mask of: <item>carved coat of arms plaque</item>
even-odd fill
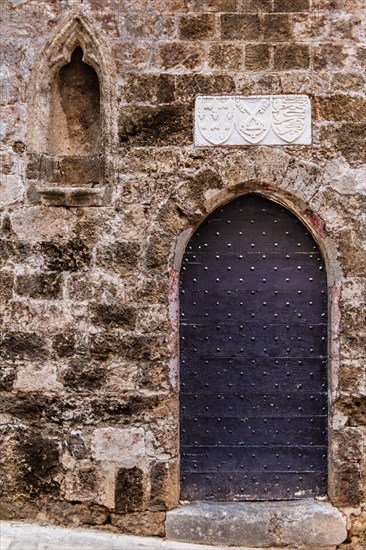
[[[202,97],[202,99],[197,106],[196,115],[199,122],[200,131],[205,140],[212,145],[217,145],[222,144],[228,140],[232,132],[234,123],[234,112],[235,106],[231,100],[231,98],[223,97],[216,97],[208,98]]]
[[[267,96],[197,96],[195,111],[195,144],[199,146],[238,145],[268,145],[311,144],[311,108],[309,96],[303,95],[269,95]]]

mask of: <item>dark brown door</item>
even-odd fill
[[[256,195],[243,196],[218,209],[208,217],[191,238],[184,256],[180,279],[180,325],[181,499],[231,500],[301,498],[326,494],[327,482],[327,288],[325,268],[318,246],[303,224],[284,207]]]

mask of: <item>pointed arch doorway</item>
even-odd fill
[[[180,278],[180,404],[181,498],[185,500],[237,501],[246,500],[293,499],[327,494],[327,283],[324,263],[317,244],[300,220],[284,207],[255,194],[242,196],[214,211],[193,234],[184,254]]]

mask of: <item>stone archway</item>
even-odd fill
[[[326,310],[328,314],[328,371],[326,375],[329,387],[329,436],[328,455],[325,459],[329,466],[328,483],[324,482],[318,494],[328,495],[331,502],[327,502],[327,496],[318,499],[304,498],[307,494],[299,494],[294,497],[299,500],[285,500],[286,496],[272,502],[266,494],[266,502],[219,502],[220,498],[208,494],[209,502],[182,500],[183,505],[167,513],[166,532],[168,538],[185,542],[263,547],[282,545],[307,545],[310,549],[326,545],[332,548],[344,540],[346,533],[344,515],[330,503],[337,498],[333,468],[334,454],[334,447],[332,427],[332,404],[337,394],[338,358],[337,317],[339,294],[339,268],[332,243],[325,233],[321,219],[301,200],[282,190],[274,190],[269,186],[251,182],[242,187],[242,191],[269,199],[268,203],[280,208],[284,207],[285,211],[296,220],[303,231],[307,232],[312,244],[322,256],[327,271],[329,298]],[[178,241],[175,260],[175,268],[179,267],[186,251],[195,235],[194,229],[188,229],[182,233]],[[171,317],[173,324],[179,325],[177,304],[178,298],[177,271],[174,267],[171,271]],[[226,207],[220,205],[238,200],[232,193],[223,191],[206,210],[212,211],[206,219],[210,220],[214,213]],[[171,372],[178,374],[178,362],[172,359]],[[203,221],[196,232],[205,225]],[[202,407],[210,406],[201,402]]]

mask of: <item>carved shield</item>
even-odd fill
[[[273,100],[272,115],[272,126],[273,130],[277,136],[288,143],[292,143],[300,137],[306,128],[307,118],[307,97],[295,96],[276,98]]]
[[[259,143],[266,135],[270,129],[271,115],[270,102],[268,98],[260,98],[256,97],[252,98],[245,97],[241,98],[237,98],[236,103],[235,122],[237,130],[244,139],[252,144]]]
[[[197,100],[197,117],[196,121],[199,129],[202,135],[210,144],[217,145],[225,143],[232,133],[234,126],[234,103],[232,98],[224,97],[199,97]]]

